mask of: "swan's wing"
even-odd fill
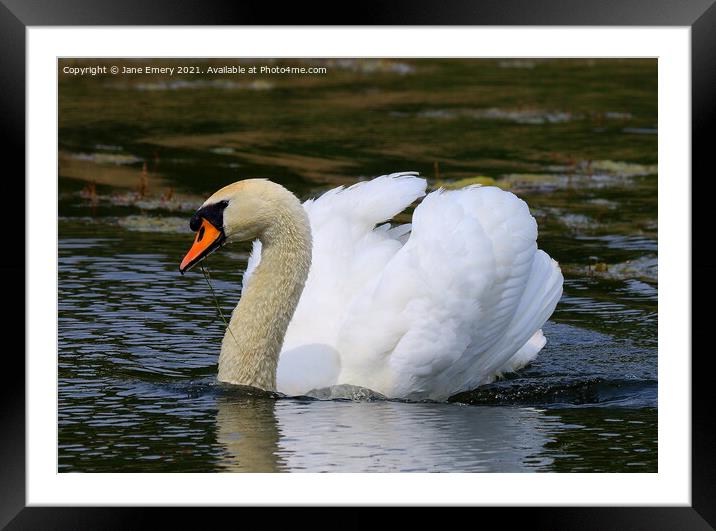
[[[357,183],[347,188],[342,186],[328,191],[316,199],[309,199],[303,203],[311,224],[313,247],[312,266],[309,279],[313,285],[321,279],[332,278],[340,283],[346,277],[334,266],[336,258],[350,258],[362,251],[371,249],[372,237],[376,225],[394,217],[417,199],[424,196],[427,184],[425,179],[419,178],[417,172],[401,172],[377,177],[371,180]],[[387,226],[377,227],[378,241],[395,240],[404,243],[404,237],[410,230],[410,224],[393,227]],[[243,278],[243,285],[247,285],[253,272],[261,261],[261,242],[255,239]],[[320,277],[313,272],[326,265],[329,270],[326,275]]]
[[[295,394],[335,384],[340,370],[340,357],[335,347],[341,324],[350,317],[347,313],[350,303],[382,270],[403,245],[410,230],[410,225],[391,226],[386,224],[375,226],[390,219],[425,194],[426,182],[411,172],[386,175],[345,188],[333,189],[314,200],[309,200],[304,203],[311,225],[313,245],[311,268],[300,300],[286,334],[277,372],[277,384],[280,391]],[[260,259],[260,244],[256,242],[244,279],[249,279]]]
[[[419,396],[443,399],[456,392],[472,388],[488,381],[514,357],[538,331],[552,312],[561,293],[561,274],[557,265],[536,247],[537,225],[526,204],[513,194],[494,187],[473,187],[457,191],[430,193],[415,210],[411,237],[367,287],[354,299],[341,326],[337,346],[343,360],[339,383],[361,383],[391,396]],[[526,350],[532,356],[536,355],[535,344]]]

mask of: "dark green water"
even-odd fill
[[[657,472],[657,61],[421,60],[333,61],[324,75],[206,76],[73,76],[60,73],[59,160],[59,471],[97,472],[136,471],[448,471]],[[267,177],[288,187],[302,199],[341,184],[403,169],[419,171],[436,188],[481,180],[510,189],[527,201],[540,226],[539,245],[561,264],[565,275],[564,296],[544,330],[549,342],[535,362],[515,375],[440,403],[273,398],[215,385],[215,373],[223,327],[201,273],[178,274],[178,264],[192,241],[187,219],[213,190],[244,177]],[[211,257],[209,267],[225,314],[236,304],[249,246],[233,246]],[[136,61],[133,65],[180,65],[179,61]],[[112,64],[83,60],[59,65]],[[246,61],[243,66],[267,64],[267,60]]]

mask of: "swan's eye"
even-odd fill
[[[219,202],[204,206],[197,210],[192,217],[190,221],[190,229],[195,232],[199,230],[203,219],[207,220],[215,227],[221,229],[223,226],[223,212],[229,203],[226,199]]]
[[[202,225],[199,231],[197,238],[197,242],[202,240],[205,232],[205,227]]]

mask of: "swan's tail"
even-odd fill
[[[562,295],[563,287],[563,277],[557,262],[549,257],[544,251],[538,250],[535,255],[529,279],[522,299],[510,327],[514,336],[511,344],[519,344],[523,337],[530,337],[502,367],[497,370],[497,375],[507,372],[511,372],[523,367],[535,358],[546,343],[546,339],[542,332],[541,328],[555,309]],[[534,329],[538,330],[532,334]]]

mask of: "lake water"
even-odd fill
[[[235,471],[657,472],[657,65],[653,60],[540,61],[499,59],[478,61],[432,60],[335,60],[319,62],[328,73],[314,76],[60,76],[59,159],[59,472],[190,472]],[[304,199],[341,184],[403,169],[419,171],[433,188],[479,182],[508,188],[527,201],[539,224],[539,246],[560,262],[565,276],[564,295],[544,330],[549,342],[532,365],[501,380],[441,403],[370,400],[279,397],[217,384],[214,376],[224,327],[201,272],[179,275],[178,264],[194,238],[187,225],[191,213],[217,188],[244,177],[266,177],[282,184]],[[209,265],[220,305],[227,316],[237,302],[249,245],[236,245],[210,257]],[[201,62],[197,64],[268,64],[263,60]],[[135,61],[133,65],[180,64],[176,61]],[[59,63],[83,65],[103,62],[80,60]]]

